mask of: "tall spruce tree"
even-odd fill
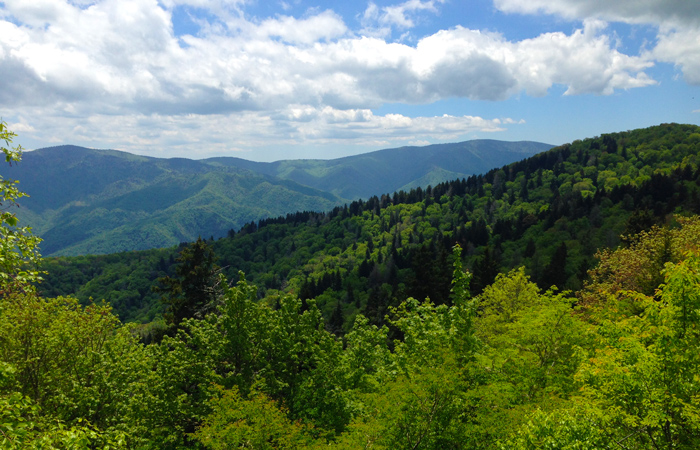
[[[216,278],[219,268],[215,263],[215,257],[214,253],[205,240],[200,239],[184,247],[176,261],[175,277],[166,276],[158,279],[159,285],[152,287],[154,291],[163,294],[161,300],[167,308],[164,316],[168,324],[177,327],[184,319],[194,317],[201,318],[210,309],[217,295]]]
[[[541,284],[543,288],[548,288],[554,285],[559,289],[563,289],[568,278],[568,274],[566,269],[568,254],[565,242],[562,242],[557,248],[550,262],[544,271]]]

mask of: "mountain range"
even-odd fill
[[[500,274],[520,267],[544,291],[554,285],[563,290],[580,291],[588,282],[588,273],[605,249],[633,245],[636,234],[667,223],[673,229],[685,222],[683,216],[700,214],[700,126],[664,123],[655,127],[603,135],[575,141],[484,173],[433,185],[354,201],[325,212],[299,212],[247,225],[224,238],[208,242],[226,279],[237,280],[241,271],[249,282],[255,283],[262,296],[291,292],[303,300],[312,298],[332,327],[348,330],[358,312],[381,327],[391,307],[397,307],[402,298],[429,299],[436,304],[450,303],[452,268],[450,256],[456,243],[461,246],[464,265],[472,275],[469,288],[475,297]],[[47,296],[74,295],[86,304],[90,298],[107,301],[122,320],[147,323],[157,319],[163,311],[160,294],[151,290],[160,277],[176,275],[179,256],[189,245],[106,255],[45,258],[43,268],[48,272],[39,288]],[[648,252],[655,260],[656,274],[630,272],[650,296],[659,282],[669,253],[661,249]],[[697,235],[688,238],[697,243]]]
[[[165,159],[142,156],[114,150],[98,150],[66,145],[25,152],[21,164],[0,168],[0,176],[20,180],[20,188],[30,196],[21,200],[17,214],[22,224],[32,226],[35,233],[43,238],[42,251],[45,256],[109,253],[170,246],[201,237],[220,237],[251,222],[299,211],[324,211],[353,200],[469,176],[522,159],[551,148],[548,144],[532,142],[507,142],[492,140],[475,140],[459,143],[389,149],[332,160],[292,160],[264,163],[229,157],[195,160],[180,158]]]

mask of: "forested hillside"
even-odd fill
[[[330,160],[286,160],[269,163],[261,163],[232,158],[213,158],[207,161],[224,165],[233,165],[269,175],[291,180],[351,200],[366,199],[374,195],[436,184],[441,182],[487,172],[492,169],[550,149],[552,145],[526,141],[514,142],[480,139],[456,143],[438,144],[416,147],[405,147],[383,150]]]
[[[448,302],[451,248],[456,242],[464,248],[465,263],[474,275],[470,291],[476,295],[500,273],[523,265],[533,281],[543,288],[580,289],[599,248],[613,248],[621,243],[620,236],[640,232],[656,224],[673,223],[672,213],[700,213],[698,157],[700,130],[697,126],[670,124],[573,142],[485,174],[441,184],[427,189],[415,189],[354,202],[326,213],[301,212],[274,219],[262,220],[229,232],[229,237],[209,243],[229,280],[241,269],[261,290],[261,294],[278,291],[295,293],[303,299],[314,298],[328,320],[337,308],[342,311],[342,323],[332,325],[347,330],[355,314],[362,311],[373,323],[382,324],[388,307],[407,297],[430,298],[438,304]],[[123,320],[152,321],[162,310],[160,295],[150,290],[158,278],[173,273],[179,248],[89,257],[50,259],[45,263],[49,274],[41,289],[48,295],[76,294],[83,302],[91,298],[107,300]]]
[[[160,159],[143,157],[115,151],[102,151],[70,146],[63,146],[26,153],[24,161],[0,172],[7,176],[20,179],[29,197],[22,200],[19,217],[44,239],[43,250],[46,255],[94,254],[172,246],[180,242],[193,240],[200,236],[223,236],[230,227],[239,227],[249,221],[297,210],[328,210],[342,201],[337,196],[285,180],[234,167],[216,168],[203,162],[184,159]]]
[[[253,223],[215,242],[200,240],[174,249],[43,261],[45,281],[37,285],[35,238],[7,210],[0,217],[0,392],[0,443],[4,448],[197,449],[536,449],[694,449],[700,447],[700,416],[698,412],[700,357],[700,253],[699,180],[700,126],[666,125],[580,141],[480,176],[351,204],[328,213],[300,213]],[[134,283],[154,284],[166,307],[163,322],[148,325],[122,324],[108,304],[52,295],[61,282],[84,290],[112,288],[142,294]],[[142,305],[114,302],[127,313],[145,318],[159,309],[140,296]],[[0,180],[4,200],[12,207],[21,194],[10,180]],[[239,271],[233,279],[226,274],[247,268],[259,289]],[[9,162],[20,158],[14,150],[2,148]],[[13,135],[0,134],[8,144]]]
[[[541,143],[480,140],[460,143],[384,150],[335,160],[305,160],[259,163],[231,157],[194,160],[180,158],[166,159],[139,156],[119,151],[95,150],[72,146],[53,147],[25,153],[23,164],[0,168],[0,174],[22,180],[23,189],[31,196],[22,200],[18,216],[44,240],[43,251],[47,255],[101,254],[166,247],[203,237],[222,237],[230,228],[237,229],[249,222],[298,211],[325,211],[354,199],[397,190],[405,186],[421,186],[486,171],[552,147]]]

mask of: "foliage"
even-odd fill
[[[87,436],[101,436],[107,439],[124,440],[124,417],[129,416],[129,396],[140,383],[142,353],[128,329],[120,325],[107,306],[91,306],[83,309],[74,298],[41,299],[30,293],[13,295],[4,299],[0,316],[0,357],[7,370],[0,383],[0,392],[9,393],[10,398],[27,399],[27,405],[36,405],[36,410],[48,412],[47,426],[75,429]],[[29,417],[34,407],[28,407]],[[103,432],[93,433],[95,427]]]
[[[52,421],[41,415],[40,409],[27,398],[18,393],[14,393],[0,397],[0,447],[10,450],[29,449],[58,449],[79,450],[98,447],[107,448],[125,448],[123,439],[106,437],[87,423],[80,421],[75,425],[67,426],[60,421]]]
[[[471,291],[475,296],[494,281],[497,274],[522,266],[532,281],[546,291],[553,283],[561,290],[581,290],[598,249],[613,248],[626,243],[619,236],[657,224],[672,223],[671,215],[700,212],[700,184],[697,155],[696,125],[665,124],[660,126],[577,141],[483,174],[426,188],[419,188],[358,200],[325,213],[300,212],[249,223],[225,238],[210,243],[227,278],[235,278],[243,270],[263,296],[277,292],[294,293],[304,300],[315,298],[326,320],[338,310],[343,313],[342,332],[347,332],[359,312],[381,328],[390,307],[397,307],[403,298],[430,298],[436,304],[450,304],[451,249],[457,242],[463,249],[464,265],[472,272]],[[44,288],[47,295],[75,294],[85,303],[90,296],[109,300],[122,320],[151,321],[162,312],[157,297],[148,290],[157,278],[172,274],[177,248],[104,256],[82,257],[47,261],[49,272]],[[648,284],[651,291],[662,280],[658,277]],[[337,330],[341,321],[337,317],[329,327]]]
[[[666,263],[680,261],[689,252],[699,251],[697,237],[700,233],[700,220],[696,217],[675,217],[676,227],[661,227],[655,226],[630,238],[628,246],[613,251],[603,249],[596,255],[600,262],[596,268],[590,272],[590,280],[579,294],[582,302],[591,306],[606,307],[609,297],[624,296],[625,291],[632,290],[653,296],[663,280],[663,271]],[[637,313],[633,304],[629,304],[626,309],[627,313]],[[617,304],[621,308],[624,303],[624,298],[619,298]]]
[[[152,287],[154,291],[163,294],[162,301],[167,307],[164,315],[167,323],[177,327],[184,319],[196,317],[201,318],[205,316],[207,312],[214,309],[213,303],[217,297],[216,286],[216,274],[219,268],[214,263],[215,255],[205,241],[200,238],[197,241],[183,248],[176,260],[178,264],[175,268],[175,277],[166,276],[158,279],[160,285]]]
[[[285,415],[285,411],[279,409],[273,400],[263,394],[255,393],[248,399],[244,399],[236,387],[230,390],[220,390],[220,396],[212,399],[211,404],[212,412],[206,419],[196,433],[198,440],[208,448],[215,450],[221,449],[248,448],[267,450],[298,449],[304,447],[305,441],[310,440],[304,436],[305,428],[298,422],[293,422]]]
[[[232,287],[222,278],[217,310],[204,318],[184,319],[176,335],[144,347],[104,306],[81,307],[73,298],[42,299],[31,293],[5,298],[0,316],[0,352],[3,364],[0,398],[7,405],[4,435],[27,446],[53,438],[52,446],[71,448],[67,439],[78,439],[76,446],[174,449],[179,448],[425,449],[570,448],[696,448],[699,442],[697,375],[699,369],[697,315],[700,305],[700,258],[691,252],[664,269],[664,283],[655,298],[631,289],[609,300],[608,308],[577,308],[568,292],[542,291],[521,268],[501,275],[476,298],[469,298],[469,274],[464,271],[457,247],[454,256],[451,305],[408,299],[392,309],[386,326],[378,327],[360,314],[342,342],[327,331],[316,302],[285,294],[258,299],[257,289],[242,278]],[[624,247],[604,258],[618,261],[617,270],[625,273]],[[640,314],[620,314],[616,304],[638,303]],[[639,248],[650,246],[657,233],[637,236]],[[683,239],[673,239],[671,253],[685,246]],[[389,343],[390,330],[397,337]]]
[[[172,246],[184,241],[194,241],[199,236],[221,238],[232,228],[238,229],[253,221],[300,211],[325,211],[349,201],[385,192],[437,183],[482,172],[550,148],[547,144],[483,140],[418,148],[394,149],[332,160],[304,160],[257,163],[236,158],[216,158],[201,160],[148,158],[117,151],[94,150],[75,146],[61,146],[35,150],[26,155],[31,171],[18,166],[0,173],[20,179],[32,197],[24,202],[20,217],[32,225],[36,233],[44,238],[42,248],[45,254],[53,256],[109,253]]]
[[[12,212],[12,208],[18,206],[17,200],[27,195],[17,189],[17,180],[6,179],[0,176],[0,295],[4,295],[11,291],[18,289],[26,289],[26,284],[41,280],[40,273],[35,267],[42,256],[39,254],[38,245],[41,239],[31,234],[31,227],[18,227],[18,220],[16,214]],[[20,146],[12,147],[11,142],[16,135],[9,130],[5,123],[0,121],[0,141],[4,141],[4,145],[0,146],[5,162],[11,165],[20,161],[22,153]]]
[[[563,214],[551,223],[555,233],[545,228],[550,212],[522,232],[523,261],[531,265],[500,273],[474,297],[470,284],[475,277],[463,268],[482,257],[471,239],[485,239],[496,252],[495,221],[476,222],[468,244],[448,254],[437,230],[456,232],[446,224],[460,219],[449,205],[470,199],[467,190],[459,196],[431,195],[411,204],[398,202],[352,214],[339,211],[335,217],[300,213],[297,224],[272,223],[241,232],[213,247],[238,252],[255,247],[251,264],[270,269],[280,261],[308,260],[284,286],[258,288],[241,276],[233,286],[219,273],[218,292],[209,309],[182,320],[175,334],[147,344],[138,341],[136,326],[122,324],[107,305],[86,304],[68,297],[46,298],[32,291],[7,294],[0,303],[0,432],[6,446],[46,448],[123,448],[482,449],[697,448],[700,444],[700,354],[700,258],[697,247],[699,217],[671,217],[668,223],[627,238],[621,247],[595,253],[600,260],[584,287],[570,291],[539,285],[532,264],[543,243],[567,265],[581,257],[582,244],[571,240],[573,224]],[[587,164],[569,173],[563,149],[552,153],[561,173],[575,178],[557,186],[557,193],[590,190],[594,164],[624,164],[632,156],[661,163],[674,160],[672,150],[647,150],[649,139],[634,143],[641,132],[581,144],[575,142],[568,151]],[[323,317],[339,306],[353,315],[350,328],[341,337],[330,332]],[[508,195],[508,175],[504,169],[480,188]],[[165,253],[142,254],[172,276],[175,264]],[[427,278],[439,279],[426,299],[408,295]],[[690,131],[683,127],[662,128],[661,142],[671,135]],[[607,195],[599,197],[614,219],[616,207]],[[505,240],[500,243],[502,258],[515,249]],[[529,197],[541,194],[536,182],[525,191]],[[424,238],[412,237],[415,225]],[[639,214],[630,230],[644,221]],[[615,183],[607,172],[604,185]],[[525,190],[515,178],[519,196]]]
[[[592,416],[584,411],[576,409],[571,410],[565,409],[548,413],[538,408],[528,419],[527,423],[520,428],[516,435],[499,444],[499,448],[503,450],[524,450],[547,449],[574,450],[628,448],[625,442],[614,442],[600,425],[600,418]]]
[[[659,292],[660,302],[640,293],[626,292],[630,300],[641,304],[642,314],[614,319],[603,318],[599,327],[599,343],[595,355],[582,369],[578,376],[584,384],[586,394],[608,411],[607,426],[616,428],[618,437],[630,433],[630,444],[635,443],[641,448],[696,448],[700,443],[700,428],[698,376],[700,361],[697,351],[700,334],[696,315],[700,305],[700,256],[690,255],[676,265],[668,265],[665,271],[665,283]]]

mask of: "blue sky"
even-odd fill
[[[358,2],[213,0],[0,0],[0,116],[18,136],[16,142],[28,149],[65,144],[116,149],[158,157],[190,157],[234,156],[257,161],[304,158],[332,158],[385,148],[476,139],[529,140],[558,144],[606,133],[644,127],[666,122],[700,123],[700,2],[687,0],[423,0]]]

